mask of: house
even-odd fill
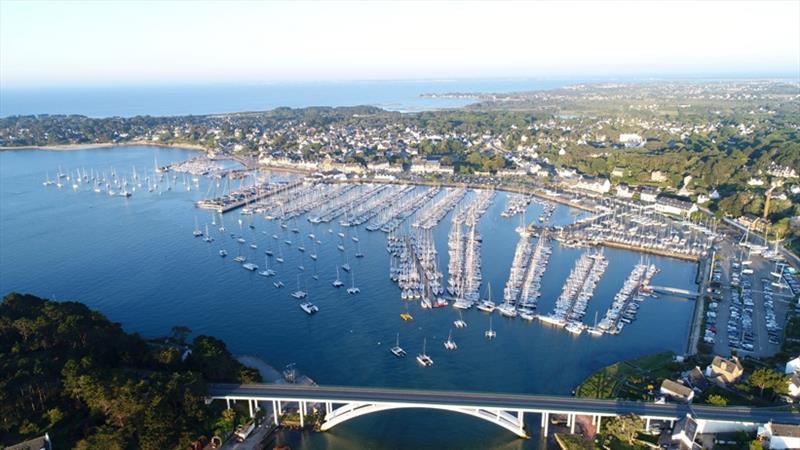
[[[645,142],[642,136],[634,133],[622,133],[619,137],[619,142],[628,148],[639,147],[643,146]]]
[[[800,394],[800,372],[795,372],[791,374],[788,383],[788,393],[790,397],[797,398]]]
[[[751,177],[746,183],[750,186],[763,186],[764,184],[764,180],[759,178]]]
[[[715,356],[711,364],[706,368],[705,375],[708,377],[713,379],[719,383],[726,384],[732,383],[739,379],[743,373],[743,367],[739,360],[736,356],[732,356],[731,359],[727,359],[720,356]]]
[[[660,212],[670,214],[687,217],[698,209],[696,205],[693,203],[686,201],[668,197],[658,196],[656,200],[655,209]]]
[[[611,188],[611,184],[608,179],[596,178],[591,178],[588,177],[579,179],[575,185],[576,188],[584,190],[601,194],[604,194],[609,192]]]
[[[44,435],[27,441],[5,447],[5,450],[52,450],[52,444],[48,434],[46,432]]]
[[[688,385],[692,387],[695,390],[701,392],[705,390],[708,385],[708,381],[702,371],[697,365],[692,370],[685,372],[682,377]]]
[[[769,441],[769,449],[796,449],[800,448],[800,425],[795,425],[779,424],[768,422],[763,427],[759,427],[758,432],[758,436]]]
[[[707,195],[703,193],[699,193],[701,194],[698,194],[696,203],[699,205],[701,205],[707,203],[710,199],[711,198]]]
[[[633,197],[634,193],[634,190],[629,187],[630,186],[623,184],[621,184],[616,187],[616,195],[617,197],[629,199]]]
[[[800,356],[798,356],[793,359],[788,361],[785,366],[785,374],[791,374],[800,371]]]
[[[709,198],[712,200],[719,200],[721,196],[719,192],[715,189],[709,194]]]
[[[664,378],[659,391],[664,395],[680,401],[689,402],[693,399],[695,393],[692,389],[678,382]]]
[[[412,162],[410,169],[411,173],[426,174],[435,173],[446,174],[453,175],[453,166],[443,166],[439,160],[423,160],[421,161],[417,160]]]
[[[665,447],[669,449],[679,449],[683,450],[702,448],[699,444],[695,443],[698,433],[698,423],[692,418],[690,414],[686,414],[685,417],[676,422],[670,435],[670,441]]]
[[[754,215],[749,213],[744,214],[735,220],[740,223],[740,224],[753,231],[762,232],[769,226],[769,222],[765,219]]]
[[[646,187],[641,189],[640,195],[640,199],[645,202],[655,203],[659,194],[659,190],[650,187]]]
[[[625,175],[625,169],[617,167],[614,167],[611,173],[611,177],[624,177]]]

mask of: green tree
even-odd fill
[[[620,441],[624,442],[631,445],[636,437],[644,428],[644,422],[640,417],[634,414],[627,414],[629,415],[620,416],[613,419],[609,420],[605,427],[606,432]]]
[[[727,406],[727,399],[721,396],[716,394],[711,394],[707,399],[707,403],[711,405],[718,406]]]

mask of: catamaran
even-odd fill
[[[200,230],[198,220],[195,216],[195,227],[192,233],[194,237],[198,237],[203,236],[203,232]]]
[[[390,347],[390,352],[396,356],[396,357],[401,358],[406,356],[406,352],[399,344],[399,333],[397,333],[396,341],[396,345],[391,348]]]
[[[354,285],[354,276],[352,272],[351,275],[351,287],[347,289],[347,293],[353,295],[360,293],[360,289]]]
[[[426,354],[426,338],[424,338],[423,345],[423,350],[421,354],[417,355],[416,359],[419,364],[424,367],[429,367],[434,364],[433,360],[430,356]]]
[[[265,255],[265,270],[258,273],[263,276],[268,277],[276,275],[275,271],[271,269],[269,269],[268,259]]]
[[[461,311],[459,311],[459,319],[455,321],[454,322],[454,326],[457,328],[465,328],[467,327],[467,323],[463,320],[463,316],[461,313]]]
[[[300,304],[300,308],[305,312],[310,315],[312,315],[319,311],[319,309],[317,306],[310,302],[304,302]]]
[[[489,328],[486,332],[485,330],[485,337],[489,339],[492,339],[496,337],[496,332],[493,330],[492,325],[492,318],[490,315],[490,321]]]
[[[445,349],[450,350],[455,350],[458,348],[456,343],[452,340],[452,329],[451,329],[447,339],[444,343],[444,345]]]
[[[300,276],[298,273],[297,278],[297,290],[293,292],[290,294],[293,298],[298,299],[302,299],[306,297],[307,297],[307,292],[303,290],[300,289],[299,280],[300,280]]]

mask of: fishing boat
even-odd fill
[[[451,329],[447,339],[444,343],[444,345],[445,349],[450,350],[455,350],[458,348],[456,343],[452,340],[452,329]]]
[[[496,332],[493,330],[492,325],[492,318],[490,315],[490,318],[489,329],[485,331],[485,337],[489,339],[492,339],[496,337]]]
[[[434,364],[433,360],[426,352],[426,339],[424,339],[423,346],[423,350],[421,354],[417,355],[416,359],[419,364],[424,367],[429,367]]]
[[[396,345],[390,348],[390,352],[394,355],[399,358],[405,357],[406,356],[406,352],[399,344],[399,334],[398,332],[396,339]]]

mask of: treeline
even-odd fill
[[[212,434],[221,421],[221,406],[210,407],[204,403],[207,382],[230,382],[243,383],[260,381],[260,374],[235,360],[222,341],[208,336],[198,336],[191,342],[186,341],[189,329],[175,327],[171,336],[157,341],[147,341],[135,334],[129,334],[102,315],[77,302],[53,302],[30,295],[9,293],[0,305],[0,447],[48,432],[59,448],[96,449],[184,449],[199,437]]]

